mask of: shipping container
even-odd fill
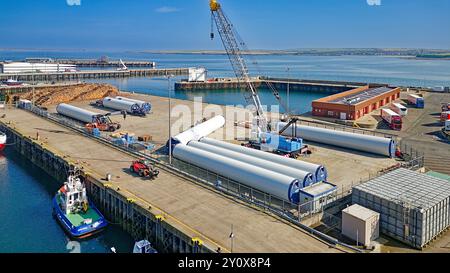
[[[376,212],[380,213],[380,229],[381,233],[398,240],[415,248],[421,249],[450,226],[450,184],[448,181],[405,169],[401,168],[369,181],[353,188],[352,193],[352,203],[360,205]]]

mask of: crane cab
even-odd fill
[[[210,8],[212,12],[216,11],[220,8],[220,4],[215,0],[210,0]]]

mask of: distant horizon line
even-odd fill
[[[105,49],[94,49],[72,48],[28,48],[8,47],[0,48],[0,51],[36,51],[59,52],[121,52],[144,53],[154,53],[156,54],[161,53],[165,54],[178,53],[199,53],[197,54],[206,53],[226,53],[226,51],[221,49]],[[259,53],[257,52],[292,53],[301,52],[303,51],[308,52],[316,50],[323,51],[320,53],[324,53],[327,51],[336,51],[340,50],[342,51],[371,50],[394,51],[412,51],[443,52],[450,52],[450,48],[447,49],[443,48],[427,48],[405,47],[316,47],[312,48],[305,48],[283,49],[253,49],[244,52],[252,52]]]

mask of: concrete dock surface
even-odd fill
[[[388,168],[399,163],[394,159],[351,150],[315,143],[305,142],[312,151],[311,155],[300,158],[300,160],[323,165],[328,168],[329,181],[341,188],[347,189],[362,179],[367,179],[374,176],[378,171]],[[172,99],[172,125],[172,135],[175,135],[189,128],[204,117],[208,118],[220,114],[225,115],[226,124],[223,130],[219,130],[208,137],[239,144],[243,142],[238,140],[250,137],[250,129],[234,125],[235,121],[246,121],[251,114],[250,110],[234,107],[228,107],[210,104],[196,104],[192,101]],[[156,149],[163,147],[169,138],[168,128],[169,120],[168,111],[169,107],[167,98],[138,94],[130,94],[131,98],[150,101],[152,105],[152,113],[145,118],[128,115],[124,121],[121,115],[111,117],[113,121],[119,122],[122,126],[121,131],[134,133],[138,136],[148,134],[152,136]],[[107,113],[113,110],[89,105],[89,102],[75,102],[70,103],[78,107],[99,113]],[[278,119],[280,115],[267,113],[272,119]],[[56,113],[56,106],[48,107],[50,112]]]
[[[77,162],[100,177],[105,177],[107,173],[112,173],[112,185],[120,187],[120,191],[126,191],[140,200],[144,200],[157,207],[163,209],[165,213],[178,220],[180,225],[187,227],[193,232],[192,236],[196,236],[208,243],[226,250],[230,250],[230,241],[229,237],[231,225],[234,225],[234,252],[315,252],[340,252],[340,250],[331,247],[322,241],[313,237],[299,228],[283,222],[269,215],[254,209],[213,191],[184,180],[180,177],[161,170],[160,176],[154,181],[146,180],[128,173],[129,166],[134,157],[76,133],[61,126],[24,110],[12,109],[6,109],[6,118],[2,118],[2,122],[9,123],[23,134],[34,138],[39,131],[40,141],[49,149],[67,157],[70,161]]]

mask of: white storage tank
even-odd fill
[[[130,101],[121,100],[110,97],[105,97],[102,101],[103,106],[109,108],[120,111],[125,111],[130,114],[137,114],[139,115],[144,114],[138,104],[135,103]]]
[[[313,183],[313,179],[314,177],[311,173],[287,166],[257,158],[241,153],[236,152],[231,150],[218,147],[196,141],[190,141],[188,146],[229,158],[235,160],[268,170],[299,179],[301,183],[299,186],[302,188],[307,187]]]
[[[282,200],[294,203],[299,203],[299,196],[300,182],[298,179],[258,167],[216,154],[181,144],[174,146],[173,156],[178,159],[218,174],[258,190],[272,195]]]
[[[58,105],[56,109],[58,113],[64,116],[66,116],[85,123],[92,123],[97,122],[97,119],[103,115],[73,106],[68,104],[63,103]]]
[[[272,163],[276,163],[293,168],[295,168],[313,174],[313,179],[314,183],[322,181],[326,181],[328,176],[326,168],[324,166],[289,158],[274,154],[233,144],[208,138],[200,138],[200,142],[219,147],[240,153],[245,154],[250,156],[268,161]]]
[[[342,234],[347,237],[355,241],[359,244],[367,247],[371,246],[373,241],[379,238],[380,228],[379,229],[380,214],[371,210],[356,204],[342,210]]]
[[[128,97],[117,96],[116,99],[121,100],[129,101],[134,103],[138,104],[141,109],[145,109],[143,110],[147,113],[150,113],[151,111],[151,103],[149,102],[127,98]]]
[[[301,125],[297,125],[297,128],[296,132],[297,136],[306,140],[344,148],[391,157],[395,157],[396,145],[395,140],[388,138],[366,135],[359,134],[335,130]],[[286,136],[292,136],[292,126],[282,134]],[[285,127],[288,123],[278,122],[278,128],[281,129]]]
[[[200,138],[205,137],[209,135],[215,131],[221,128],[225,125],[225,118],[222,116],[217,116],[210,119],[198,125],[197,125],[190,129],[172,138],[172,145],[180,143],[186,145],[191,141],[196,140],[198,141]]]

